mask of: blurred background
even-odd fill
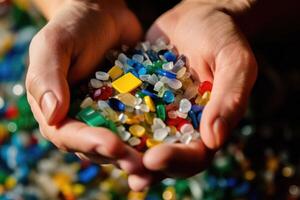
[[[259,75],[252,95],[247,113],[233,133],[229,141],[222,150],[218,152],[209,169],[189,179],[167,179],[144,192],[138,193],[129,190],[126,181],[126,174],[111,166],[100,166],[81,161],[72,154],[59,152],[56,148],[41,137],[25,96],[24,79],[28,62],[28,47],[31,39],[34,35],[46,22],[27,0],[16,0],[6,1],[0,0],[0,200],[21,200],[56,199],[69,200],[82,199],[108,200],[112,199],[149,200],[173,200],[178,199],[213,200],[224,199],[243,200],[274,199],[293,200],[300,199],[300,96],[299,39],[299,32],[276,39],[264,37],[253,39],[252,45],[259,63]],[[145,27],[154,19],[144,14]],[[159,2],[156,6],[163,10],[169,8]],[[147,10],[140,9],[141,14]],[[161,11],[154,14],[159,15]]]

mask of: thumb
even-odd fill
[[[228,136],[230,131],[236,124],[245,112],[247,104],[247,100],[256,78],[257,68],[255,59],[250,49],[243,46],[233,46],[229,45],[219,52],[216,57],[216,70],[215,70],[213,87],[210,100],[204,110],[201,122],[200,129],[202,139],[206,146],[211,149],[216,149],[220,148]]]
[[[55,124],[64,118],[67,113],[69,106],[69,90],[66,78],[68,67],[70,63],[72,43],[70,42],[65,33],[59,33],[59,30],[52,28],[46,26],[34,37],[30,45],[29,54],[29,66],[26,78],[26,88],[36,102],[44,116],[49,125]]]

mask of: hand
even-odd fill
[[[231,130],[239,120],[245,111],[248,97],[256,78],[257,68],[255,59],[251,50],[247,42],[234,23],[231,17],[212,4],[206,4],[195,1],[192,2],[184,1],[158,18],[147,34],[147,38],[151,41],[155,41],[158,37],[163,37],[169,40],[177,49],[179,53],[187,56],[190,70],[196,79],[203,81],[209,81],[213,82],[213,87],[210,100],[204,110],[200,127],[201,140],[193,142],[188,145],[182,144],[162,144],[154,147],[147,151],[143,158],[144,166],[150,170],[163,172],[164,176],[179,177],[186,177],[191,176],[201,171],[208,165],[214,154],[224,143]],[[140,179],[136,179],[134,184],[139,185]]]
[[[84,77],[92,72],[94,68],[99,62],[107,50],[118,44],[133,44],[137,42],[141,34],[141,28],[136,18],[127,8],[121,0],[103,1],[90,0],[88,1],[72,0],[70,1],[64,1],[60,7],[51,13],[49,22],[32,40],[29,53],[30,63],[26,79],[26,84],[28,99],[35,117],[39,123],[41,132],[45,138],[49,140],[62,150],[76,152],[79,157],[101,163],[111,162],[117,165],[129,173],[139,173],[144,170],[142,163],[142,155],[126,146],[115,134],[106,129],[89,127],[84,123],[71,119],[66,116],[69,108],[69,82],[74,82]]]

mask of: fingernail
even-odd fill
[[[228,129],[228,125],[226,120],[222,117],[218,117],[214,122],[213,126],[214,142],[215,145],[214,146],[215,149],[219,148],[223,145],[225,138],[227,135]]]
[[[54,92],[48,91],[42,96],[41,103],[41,109],[48,123],[52,120],[54,113],[57,107],[58,102],[56,96],[52,93]]]

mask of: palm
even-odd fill
[[[210,6],[194,2],[192,3],[183,3],[161,16],[154,24],[148,32],[147,37],[152,41],[160,37],[166,38],[175,46],[179,53],[187,56],[190,70],[196,79],[200,81],[210,81],[214,84],[210,102],[207,105],[204,111],[200,127],[201,140],[188,145],[178,144],[162,144],[147,151],[144,157],[144,164],[149,170],[162,171],[168,176],[190,176],[200,171],[205,168],[213,156],[215,151],[224,143],[229,131],[237,122],[243,113],[248,97],[256,76],[256,63],[247,42],[243,37],[236,27],[231,17],[224,13]],[[221,119],[221,122],[215,123],[217,119]]]

